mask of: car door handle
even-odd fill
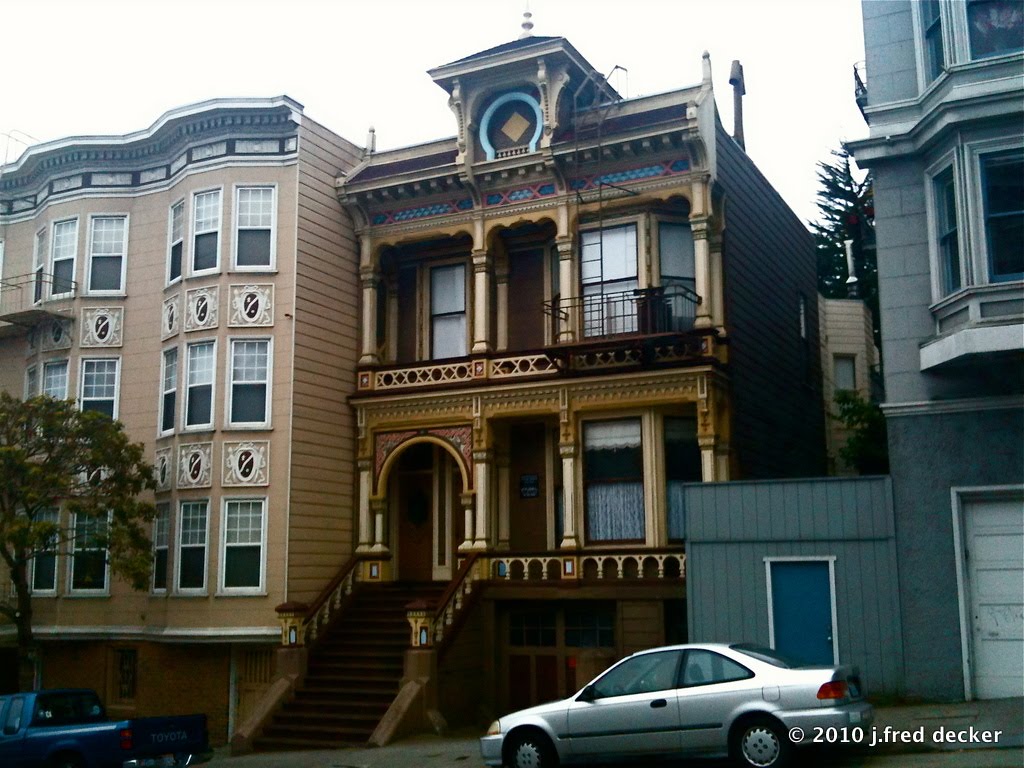
[[[667,701],[664,699],[656,699],[650,703],[650,708],[663,708],[667,706]]]

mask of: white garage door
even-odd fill
[[[974,697],[983,699],[1024,696],[1024,498],[1016,498],[971,501],[964,506],[967,569],[969,582],[973,683]]]

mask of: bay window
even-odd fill
[[[42,394],[46,395],[55,399],[62,400],[67,398],[68,380],[68,360],[63,360],[44,362],[42,384]]]
[[[272,266],[273,258],[275,207],[275,191],[273,187],[243,187],[237,189],[235,250],[235,266],[239,268],[268,268]]]
[[[938,232],[938,244],[940,268],[940,282],[943,296],[957,291],[962,285],[959,245],[957,203],[953,170],[950,166],[936,177],[934,183]]]
[[[170,516],[170,503],[162,502],[156,505],[157,513],[153,525],[153,541],[154,553],[152,589],[156,592],[166,591],[167,581]]]
[[[192,273],[215,271],[219,266],[219,237],[221,217],[221,190],[214,190],[194,195]]]
[[[31,590],[34,594],[43,593],[52,593],[56,591],[58,534],[57,529],[59,522],[59,508],[55,507],[41,509],[35,516],[35,523],[47,523],[54,526],[54,533],[48,539],[41,551],[37,552],[32,562]]]
[[[1009,153],[986,155],[981,157],[981,177],[984,199],[984,218],[989,278],[993,282],[1024,279],[1024,152]]]
[[[171,348],[163,351],[162,364],[162,386],[160,406],[160,433],[166,433],[174,430],[176,409],[177,374],[178,352],[177,348]]]
[[[74,517],[71,558],[71,591],[105,592],[107,588],[107,569],[105,540],[108,528],[108,520],[104,517],[85,516],[76,514]]]
[[[184,237],[184,201],[179,201],[170,207],[169,220],[169,242],[168,263],[167,282],[171,283],[181,278],[182,274],[183,241]]]
[[[232,426],[248,425],[265,426],[269,421],[269,340],[232,340],[229,395],[230,399],[229,412],[229,421]]]
[[[90,246],[89,292],[94,293],[121,293],[124,289],[125,251],[127,228],[127,216],[106,216],[92,218],[92,231]]]
[[[77,219],[58,222],[54,224],[51,257],[52,280],[50,288],[51,297],[61,296],[73,294],[74,289],[74,279],[78,237],[78,223]]]
[[[182,592],[195,591],[206,591],[206,556],[209,500],[194,501],[181,502],[178,530],[178,550],[176,559],[177,569],[177,589]]]
[[[84,411],[97,411],[103,413],[112,419],[117,417],[119,366],[119,359],[83,359],[82,365],[80,408]]]
[[[185,427],[210,427],[213,422],[213,391],[215,368],[215,342],[209,341],[187,345],[187,366],[186,377],[187,383],[185,409]]]
[[[1016,52],[1024,50],[1024,7],[1019,0],[967,0],[966,8],[971,58],[976,59]]]

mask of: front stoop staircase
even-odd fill
[[[397,694],[403,673],[404,652],[410,647],[410,627],[406,617],[406,604],[418,600],[434,606],[445,590],[446,583],[413,584],[409,583],[362,584],[356,587],[351,603],[326,630],[325,634],[310,653],[307,676],[293,698],[278,711],[253,744],[256,751],[332,748],[366,743]]]

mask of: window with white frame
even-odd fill
[[[935,177],[933,182],[936,213],[937,236],[940,272],[940,282],[942,295],[948,295],[960,289],[962,284],[958,227],[957,198],[952,167],[949,167]]]
[[[63,296],[72,294],[74,290],[74,280],[78,238],[78,219],[55,222],[53,228],[53,233],[51,257],[52,281],[50,287],[51,296]]]
[[[463,356],[467,354],[466,280],[464,263],[435,267],[430,270],[430,305],[431,359],[439,359]]]
[[[154,592],[166,592],[167,584],[170,523],[170,502],[161,502],[156,504],[157,513],[153,525],[153,542],[154,552],[152,588]]]
[[[53,527],[52,535],[47,538],[45,543],[36,553],[32,561],[31,578],[31,589],[34,594],[55,592],[57,580],[57,559],[59,512],[57,506],[42,509],[36,513],[35,523],[44,523]]]
[[[1024,151],[981,155],[980,168],[983,196],[985,243],[987,251],[987,264],[990,283],[1024,279]]]
[[[44,293],[44,286],[46,282],[45,266],[47,257],[46,250],[46,228],[44,227],[35,234],[33,257],[34,269],[33,301],[36,305],[42,301]]]
[[[181,278],[182,274],[182,267],[185,215],[184,208],[185,202],[181,200],[171,206],[169,213],[169,240],[168,261],[167,282],[171,283]]]
[[[262,498],[252,499],[229,499],[224,501],[224,521],[222,581],[222,589],[226,591],[239,590],[253,591],[263,589],[263,562],[266,499]]]
[[[180,505],[178,548],[176,560],[177,570],[177,589],[182,592],[195,591],[205,591],[206,583],[208,515],[209,500],[183,501]]]
[[[213,422],[213,392],[215,369],[215,341],[188,344],[187,355],[185,419],[185,427],[210,427]]]
[[[42,394],[61,400],[68,398],[68,360],[63,360],[47,361],[43,366]]]
[[[837,355],[833,355],[833,371],[834,389],[836,393],[847,391],[848,392],[856,390],[856,357],[851,355]]]
[[[124,276],[126,264],[125,252],[127,229],[127,216],[104,216],[93,218],[91,222],[89,289],[90,293],[119,293],[124,291]]]
[[[977,59],[1017,52],[1024,50],[1024,5],[1018,0],[967,0],[966,10],[971,59]]]
[[[36,366],[29,366],[26,370],[24,398],[26,400],[39,394],[39,389],[38,370]]]
[[[177,375],[178,352],[177,348],[170,348],[163,351],[162,360],[160,419],[160,432],[165,433],[173,431],[175,425],[176,411]]]
[[[269,422],[269,366],[270,340],[242,340],[236,339],[231,341],[231,354],[229,390],[229,423],[233,426],[263,426]]]
[[[639,288],[637,263],[637,228],[634,223],[581,233],[581,279],[583,291],[583,336],[603,336],[637,331],[637,300],[634,291]]]
[[[643,541],[645,537],[645,518],[643,480],[643,455],[640,417],[607,421],[590,421],[583,424],[586,536],[588,541]]]
[[[80,407],[82,411],[97,411],[105,414],[113,419],[117,417],[119,374],[119,358],[111,359],[82,359],[82,365]]]
[[[239,187],[236,192],[236,214],[235,267],[240,268],[270,268],[273,264],[274,251],[275,191],[274,187]]]
[[[106,517],[85,516],[76,514],[74,518],[70,564],[70,582],[72,592],[105,592],[107,588],[107,553],[105,542],[108,529],[108,521]]]
[[[668,315],[669,326],[667,330],[684,331],[692,328],[695,317],[696,304],[694,300],[696,287],[695,276],[695,251],[691,228],[688,223],[662,221],[658,223],[658,244],[661,282],[664,292],[665,309]]]
[[[945,61],[940,0],[923,0],[920,7],[921,11],[922,31],[924,45],[925,67],[926,82],[930,83],[944,71]]]
[[[221,190],[214,190],[195,194],[193,202],[193,228],[192,273],[210,272],[217,269],[219,265],[221,210]]]

